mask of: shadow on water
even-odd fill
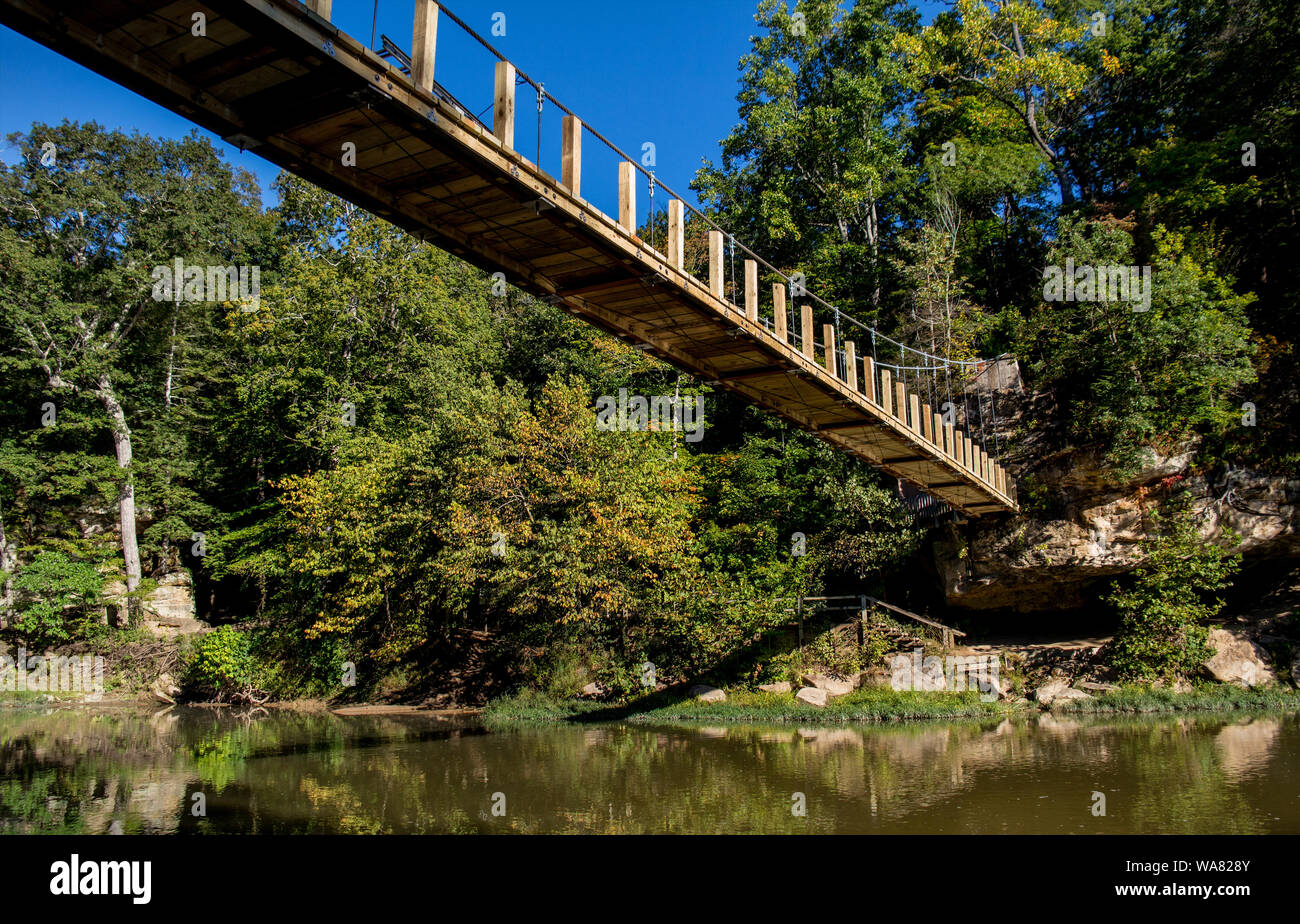
[[[578,724],[490,733],[470,721],[425,717],[274,713],[253,717],[195,709],[158,712],[0,709],[0,832],[171,833],[723,832],[804,833],[976,832],[1041,833],[1300,833],[1300,716],[1068,718],[1064,717],[804,728],[789,725],[667,726],[619,724],[626,712],[612,710]],[[1105,798],[1105,814],[1097,813],[1098,793]]]

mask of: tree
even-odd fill
[[[912,71],[923,79],[960,94],[968,89],[987,104],[1013,117],[1056,175],[1062,204],[1075,202],[1074,183],[1070,173],[1070,152],[1063,147],[1063,128],[1075,115],[1073,107],[1089,75],[1085,68],[1071,57],[1071,48],[1084,40],[1088,30],[1083,22],[1054,18],[1047,4],[1026,0],[956,0],[953,11],[942,14],[918,36],[899,35],[898,46],[914,56]]]
[[[740,60],[739,123],[723,143],[722,164],[701,169],[693,184],[745,242],[780,266],[804,270],[813,289],[830,300],[879,307],[885,290],[883,252],[887,230],[897,221],[898,199],[913,177],[907,165],[905,68],[894,50],[895,37],[916,29],[916,12],[895,0],[861,0],[842,13],[836,0],[813,0],[799,4],[804,28],[800,30],[781,0],[762,0],[755,17],[764,32],[751,39],[751,51]]]
[[[119,535],[128,594],[136,591],[141,579],[133,434],[150,404],[167,404],[174,390],[176,317],[186,303],[178,290],[172,302],[157,299],[155,266],[170,268],[177,257],[192,266],[230,264],[242,255],[247,230],[259,210],[248,178],[237,180],[210,145],[193,135],[181,141],[159,141],[66,122],[58,127],[36,124],[30,132],[9,139],[19,148],[20,160],[0,170],[0,245],[0,297],[5,305],[13,370],[39,373],[52,393],[93,399],[101,409],[119,471],[117,494]],[[165,389],[150,394],[149,385],[162,377]]]

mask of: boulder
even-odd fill
[[[825,691],[829,696],[843,696],[855,689],[855,680],[837,679],[824,674],[812,672],[801,675],[801,680],[810,687]]]
[[[1224,683],[1234,683],[1247,688],[1274,683],[1276,679],[1266,660],[1266,654],[1263,649],[1250,639],[1222,627],[1210,630],[1208,642],[1215,652],[1205,663],[1205,669],[1215,680]]]
[[[1070,681],[1062,679],[1054,679],[1043,684],[1035,690],[1033,697],[1036,702],[1045,705],[1049,705],[1066,690],[1070,689]]]
[[[1068,687],[1058,692],[1051,700],[1051,705],[1054,706],[1071,701],[1086,700],[1092,700],[1094,697],[1084,691]]]
[[[180,688],[169,673],[163,673],[156,678],[150,688],[150,692],[160,701],[171,704],[176,704],[175,697],[181,692]]]
[[[760,684],[758,688],[761,691],[771,693],[790,693],[792,689],[791,683],[784,681],[780,681],[774,683],[764,684]]]
[[[603,689],[598,683],[593,682],[585,685],[582,689],[582,695],[590,697],[602,697],[605,691]]]
[[[690,688],[688,695],[700,701],[708,703],[719,703],[726,701],[726,695],[724,691],[718,688],[708,685],[700,684]]]
[[[828,701],[828,694],[826,690],[821,689],[814,687],[803,687],[795,695],[796,699],[807,704],[820,708],[826,706]]]

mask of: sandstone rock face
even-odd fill
[[[716,687],[700,684],[690,688],[687,694],[700,701],[708,703],[719,703],[726,701],[726,695],[724,691]]]
[[[158,586],[147,596],[145,606],[160,619],[167,620],[194,619],[196,611],[192,580],[189,572],[183,569],[161,576],[158,580]]]
[[[1233,683],[1246,687],[1252,687],[1276,683],[1276,678],[1266,659],[1266,652],[1258,645],[1244,636],[1222,628],[1210,630],[1208,641],[1216,653],[1205,662],[1206,671],[1216,680],[1225,683]]]
[[[784,681],[779,682],[759,685],[758,690],[770,693],[788,693],[792,691],[791,683]]]
[[[812,687],[803,687],[795,694],[795,698],[800,701],[819,708],[826,706],[828,701],[828,693],[824,690]]]
[[[932,547],[949,605],[973,609],[1013,609],[1021,612],[1052,611],[1083,606],[1089,586],[1130,570],[1143,559],[1142,543],[1151,537],[1154,525],[1148,513],[1155,503],[1146,499],[1142,490],[1166,478],[1184,475],[1193,454],[1191,449],[1164,457],[1151,452],[1144,467],[1133,476],[1118,480],[1098,452],[1076,453],[1040,467],[1033,475],[1059,502],[1060,517],[1046,520],[1023,516],[985,522],[976,520],[952,529]],[[1228,546],[1230,531],[1239,537],[1237,549],[1257,557],[1300,557],[1300,481],[1239,469],[1212,479],[1199,475],[1184,478],[1206,542]]]
[[[197,617],[192,578],[188,570],[180,568],[156,578],[158,585],[146,595],[143,602],[144,616],[144,625],[158,637],[172,637],[206,632],[210,627]],[[115,579],[105,583],[103,590],[103,601],[119,613],[119,619],[124,617],[125,605],[122,599],[126,592],[125,584],[121,580]]]

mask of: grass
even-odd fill
[[[1000,717],[1033,714],[1041,707],[1026,702],[982,702],[977,692],[951,693],[916,692],[875,688],[861,689],[830,701],[826,708],[813,707],[796,700],[793,695],[731,690],[725,703],[704,703],[678,692],[660,692],[623,705],[557,698],[530,691],[494,700],[485,707],[481,719],[490,727],[534,726],[563,723],[624,722],[631,724],[720,723],[823,725]],[[1051,708],[1055,714],[1141,714],[1270,712],[1300,710],[1300,692],[1281,688],[1246,689],[1214,684],[1185,693],[1134,685],[1087,700],[1074,700]]]
[[[489,726],[537,725],[566,722],[621,721],[637,724],[694,723],[819,724],[874,723],[905,720],[974,718],[1009,715],[1023,710],[1023,706],[981,701],[977,692],[950,693],[897,692],[885,689],[865,689],[831,700],[826,708],[813,707],[796,700],[793,695],[742,691],[729,692],[726,702],[706,703],[679,694],[661,693],[621,706],[582,701],[553,699],[531,691],[493,701],[483,710],[482,719]]]
[[[1134,685],[1123,687],[1117,691],[1104,693],[1090,700],[1073,700],[1054,707],[1051,711],[1062,714],[1153,714],[1189,712],[1262,712],[1295,710],[1300,709],[1300,691],[1275,687],[1246,689],[1230,685],[1201,686],[1185,693]]]

